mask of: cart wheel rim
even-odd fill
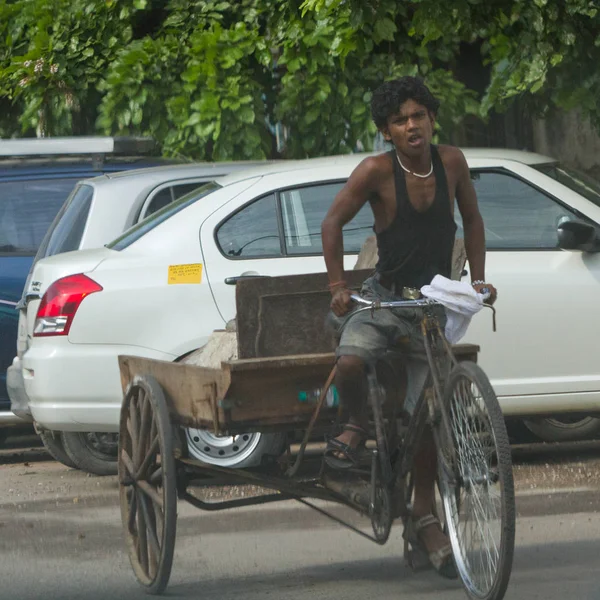
[[[119,442],[119,476],[122,519],[132,567],[139,582],[152,593],[160,593],[166,587],[171,569],[174,549],[176,518],[176,500],[175,467],[171,429],[166,402],[160,386],[150,378],[136,378],[128,390],[122,409]]]
[[[233,436],[218,436],[204,430],[188,428],[186,432],[189,453],[195,458],[209,464],[213,464],[226,467],[234,467],[246,460],[252,455],[260,443],[261,433],[246,433]]]

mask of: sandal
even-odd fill
[[[335,438],[331,437],[327,438],[327,446],[324,453],[324,459],[327,465],[335,469],[342,470],[358,466],[365,453],[365,445],[368,437],[368,433],[364,428],[350,424],[346,424],[341,431],[350,431],[360,434],[361,438],[357,446],[353,448],[348,444],[342,442]],[[334,456],[341,453],[342,457]]]
[[[412,518],[407,519],[403,535],[405,542],[405,555],[408,560],[410,566],[415,570],[426,567],[430,565],[442,576],[449,579],[456,579],[458,576],[453,557],[452,546],[448,543],[435,551],[429,552],[419,536],[420,532],[430,525],[436,524],[441,527],[439,521],[434,515],[430,514],[415,520]],[[410,543],[411,549],[407,549]]]

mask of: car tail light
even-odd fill
[[[65,277],[54,282],[43,295],[37,314],[33,333],[34,337],[47,336],[68,335],[75,314],[84,298],[94,292],[102,291],[102,287],[84,274],[78,274]]]

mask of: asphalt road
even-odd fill
[[[386,546],[379,547],[304,507],[289,502],[221,513],[204,513],[180,502],[175,563],[168,592],[170,598],[318,600],[458,599],[466,597],[459,584],[442,579],[431,572],[413,573],[403,564],[401,531],[397,528]],[[60,599],[129,600],[146,597],[132,577],[122,538],[115,478],[90,477],[48,460],[40,449],[21,447],[0,451],[0,600]],[[518,600],[600,600],[600,482],[600,444],[561,446],[520,446],[513,449],[518,496],[517,544],[512,577],[506,598]]]

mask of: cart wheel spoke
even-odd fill
[[[129,407],[129,419],[127,424],[127,428],[130,436],[132,457],[134,456],[137,448],[138,442],[138,419],[136,403],[136,396],[132,396]]]
[[[151,486],[148,482],[144,481],[137,481],[138,489],[146,495],[155,504],[162,510],[164,505],[162,496],[158,492],[156,489]]]
[[[149,478],[150,483],[154,485],[158,484],[161,481],[162,477],[162,468],[160,465],[151,475]]]
[[[144,475],[148,468],[151,462],[156,456],[159,449],[159,438],[157,434],[153,439],[152,443],[136,473],[136,480],[144,478]],[[152,481],[152,483],[156,483],[156,481]]]
[[[136,479],[136,474],[132,459],[127,452],[125,448],[122,448],[121,453],[121,459],[124,466],[126,470],[128,475],[134,480]]]
[[[156,563],[160,554],[160,545],[157,537],[156,526],[156,522],[154,508],[152,505],[148,507],[148,499],[142,496],[141,498],[141,508],[144,514],[144,518],[147,526],[147,539],[149,543],[150,554],[151,558],[153,556]]]
[[[129,506],[129,514],[127,526],[127,530],[131,535],[135,535],[135,528],[137,508],[137,494],[134,488],[129,488],[131,499]]]
[[[144,573],[148,575],[148,555],[147,532],[147,528],[143,510],[137,510],[138,542],[139,540],[138,551],[138,558]],[[142,495],[138,488],[137,493],[138,495],[137,502],[140,506],[143,501]]]
[[[140,413],[140,424],[139,422],[140,432],[135,453],[134,451],[134,464],[138,467],[140,466],[146,453],[148,432],[151,426],[152,412],[152,408],[150,400],[149,400],[144,393],[138,403],[138,409]]]

